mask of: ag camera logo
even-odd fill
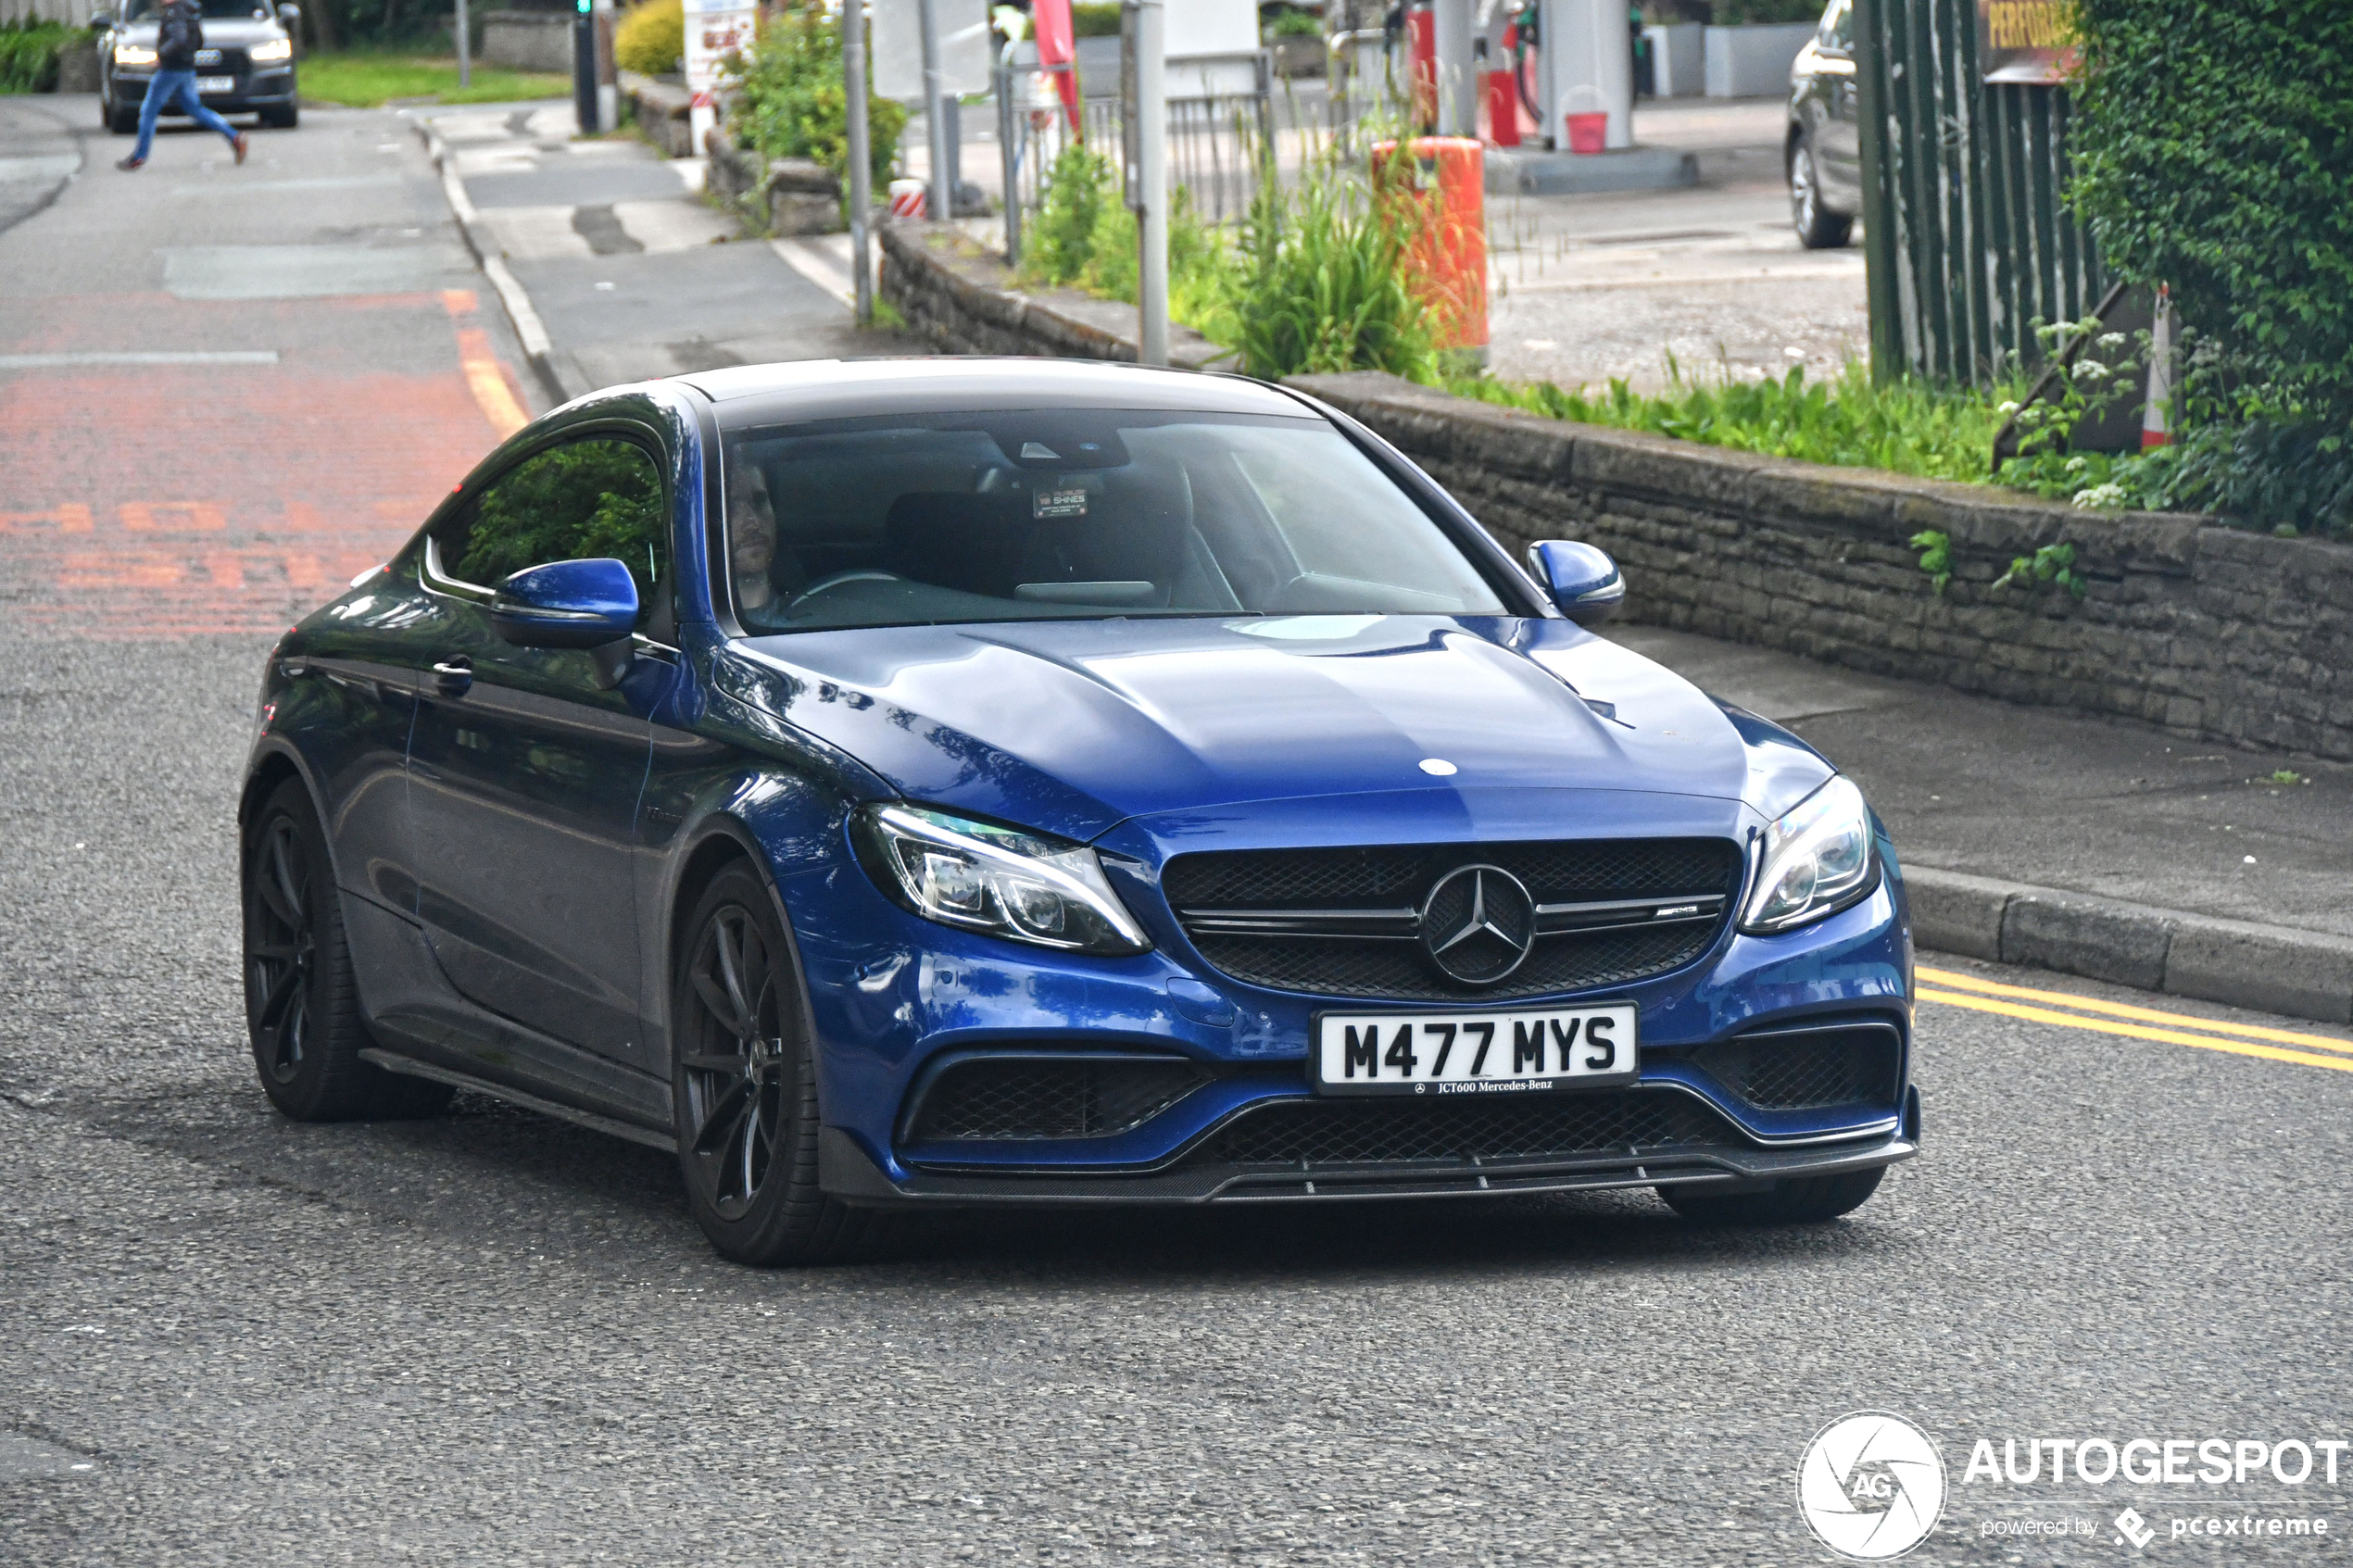
[[[1894,1560],[1909,1552],[1934,1530],[1946,1498],[1946,1476],[1940,1451],[1923,1431],[1901,1417],[1866,1410],[1837,1418],[1816,1434],[1804,1451],[1796,1483],[1801,1514],[1816,1537],[1832,1552],[1850,1561],[1873,1562]]]

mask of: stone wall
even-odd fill
[[[1375,372],[1295,379],[1292,383],[1361,420],[1427,469],[1516,556],[1535,538],[1580,537],[1613,553],[1628,573],[1629,619],[1793,652],[1821,661],[2056,708],[2143,720],[2194,737],[2353,760],[2353,546],[2249,533],[2196,516],[2086,512],[1995,489],[1764,458],[1645,434],[1568,423],[1445,395]],[[1134,308],[1076,295],[1023,294],[995,257],[945,225],[885,224],[883,293],[914,329],[945,351],[1133,359]],[[2046,583],[1992,587],[2014,558],[2052,544],[2070,544],[2089,590],[2081,600]],[[1907,542],[1925,530],[1949,536],[1954,577],[1939,594]],[[1198,366],[1226,358],[1198,334],[1176,332],[1173,358]]]
[[[481,59],[486,63],[517,70],[570,73],[573,69],[573,44],[570,13],[507,10],[489,13],[481,22]]]
[[[997,252],[987,250],[952,224],[891,220],[877,229],[882,249],[881,295],[912,329],[943,352],[1076,358],[1135,361],[1136,307],[1061,291],[1024,292]],[[1189,329],[1171,327],[1171,361],[1192,369],[1231,359],[1228,353]]]
[[[1537,537],[1580,537],[1612,553],[1628,573],[1630,619],[1786,650],[1823,661],[2050,707],[2139,719],[2201,738],[2353,759],[2353,546],[2234,531],[2196,516],[2086,512],[1993,489],[1753,456],[1651,435],[1567,423],[1429,391],[1385,375],[1362,372],[1291,383],[1358,418],[1414,458],[1516,554]],[[2089,588],[2081,600],[2047,583],[1992,587],[2014,558],[2057,543],[2071,545]],[[1954,577],[1938,594],[1908,542],[1924,530],[1950,537]]]

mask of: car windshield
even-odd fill
[[[268,20],[273,14],[269,6],[251,0],[201,0],[201,15],[207,20],[246,19]],[[163,0],[128,0],[121,13],[125,21],[153,20],[161,11]]]
[[[1366,613],[1504,614],[1500,594],[1426,512],[1343,436],[1319,419],[1252,415],[1051,409],[1024,412],[903,415],[723,433],[728,560],[736,618],[752,633],[862,626],[1143,616]]]

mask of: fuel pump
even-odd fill
[[[1517,95],[1540,128],[1542,145],[1560,149],[1615,150],[1630,146],[1634,67],[1624,0],[1529,0],[1516,12],[1506,33],[1509,66]]]

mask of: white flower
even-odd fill
[[[2018,413],[2021,406],[2016,400],[2007,400],[1998,405],[1997,412],[2006,417]]]
[[[2074,374],[2081,378],[2096,382],[2107,378],[2110,372],[2108,366],[2096,360],[2084,358],[2078,360],[2073,369]]]
[[[2111,332],[2103,334],[2096,339],[2097,345],[2103,349],[2111,351],[2123,345],[2125,342],[2125,334],[2120,332]]]
[[[2070,458],[2065,466],[2069,473],[2082,473],[2088,466],[2088,459],[2081,455]]]
[[[2122,485],[2111,482],[2085,488],[2076,493],[2072,498],[2073,507],[2083,509],[2120,509],[2128,506],[2128,498]]]

